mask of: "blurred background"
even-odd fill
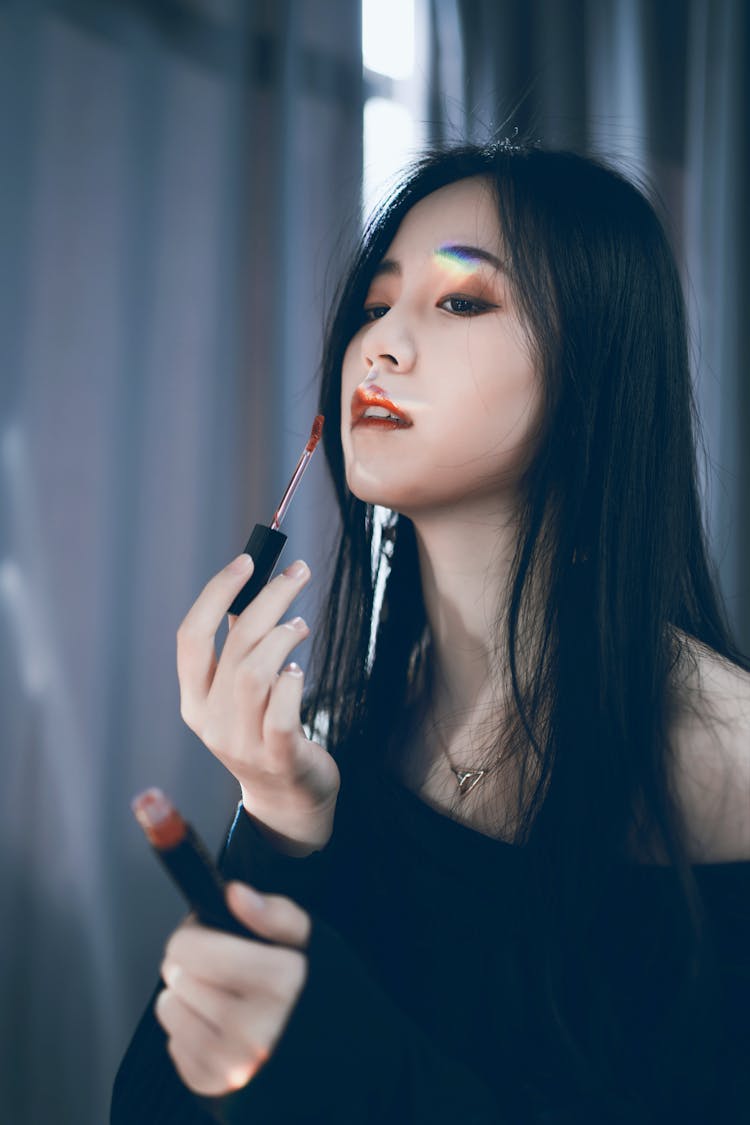
[[[531,130],[542,142],[600,153],[655,190],[681,267],[690,309],[695,382],[705,439],[701,468],[714,557],[731,622],[745,651],[750,650],[750,382],[748,378],[748,4],[743,0],[5,0],[0,5],[0,699],[4,783],[0,789],[0,962],[2,978],[1,1119],[14,1124],[103,1125],[116,1067],[156,978],[164,942],[185,911],[129,813],[131,795],[152,784],[164,787],[216,851],[239,798],[233,781],[181,721],[175,662],[175,630],[207,580],[243,548],[254,522],[269,522],[314,418],[323,323],[344,263],[365,216],[401,164],[431,142],[448,139],[490,140]],[[315,577],[294,609],[312,622],[325,582],[337,523],[321,455],[314,460],[288,518],[285,561],[306,557]]]

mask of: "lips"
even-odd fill
[[[351,422],[352,428],[360,424],[373,424],[388,428],[403,428],[413,425],[412,420],[407,413],[393,402],[382,388],[374,384],[370,384],[366,388],[362,386],[357,387],[352,398],[351,411]],[[377,407],[386,409],[395,418],[371,417],[364,418],[366,410],[371,407]]]

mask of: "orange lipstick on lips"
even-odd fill
[[[361,427],[392,430],[409,428],[414,424],[407,413],[390,399],[382,388],[375,384],[366,383],[357,387],[352,397],[351,410],[351,428]]]

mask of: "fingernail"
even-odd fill
[[[296,662],[292,662],[283,668],[283,673],[289,674],[295,676],[300,676],[303,674],[300,666]]]
[[[252,559],[250,555],[246,553],[243,553],[233,560],[229,565],[228,569],[234,573],[243,573],[249,570],[252,563]]]
[[[304,632],[307,628],[306,623],[302,617],[297,616],[286,623],[288,626],[296,631]]]
[[[284,575],[290,578],[297,579],[302,577],[308,573],[308,568],[306,563],[300,559],[289,565],[283,572]]]

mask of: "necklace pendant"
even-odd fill
[[[487,771],[485,770],[462,770],[455,767],[450,767],[456,776],[460,794],[464,795],[470,792],[473,788],[481,779]]]

